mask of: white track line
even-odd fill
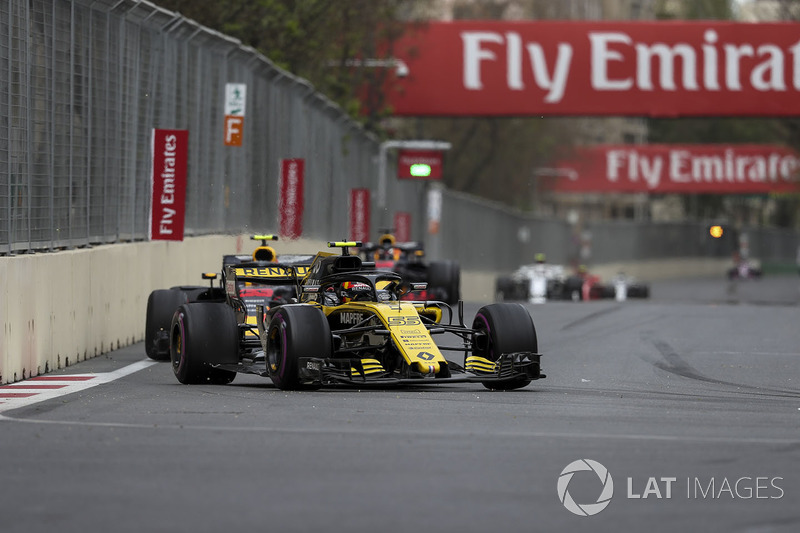
[[[46,374],[11,384],[0,386],[0,413],[81,391],[103,384],[108,383],[158,363],[151,360],[142,360],[114,371],[106,373],[88,374]]]
[[[49,390],[28,398],[15,398],[6,405],[0,403],[0,421],[35,424],[136,429],[182,430],[239,432],[243,433],[302,434],[320,435],[325,434],[343,434],[368,436],[396,434],[405,437],[412,435],[423,437],[446,437],[461,436],[478,438],[485,437],[496,438],[500,437],[552,439],[641,441],[645,442],[708,443],[731,443],[731,438],[727,436],[648,435],[631,433],[594,433],[572,432],[502,431],[490,434],[468,431],[413,430],[390,428],[348,429],[324,428],[295,428],[275,426],[217,426],[181,424],[146,424],[57,420],[41,420],[33,418],[15,418],[2,415],[2,411],[17,408],[110,382],[158,363],[156,361],[144,360],[109,373],[70,375],[60,376],[66,378],[87,377],[92,378],[82,382],[70,382],[69,386],[59,389]],[[748,437],[735,439],[736,445],[800,445],[800,436],[794,437]],[[60,384],[57,380],[58,376],[48,377],[47,383]],[[0,392],[7,392],[20,383],[0,388]]]

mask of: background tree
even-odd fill
[[[381,52],[386,58],[392,49],[380,48],[377,43],[391,43],[400,35],[404,24],[416,6],[426,4],[422,0],[155,0],[159,6],[178,12],[190,19],[238,39],[261,52],[277,65],[311,82],[317,90],[335,101],[347,112],[373,130],[377,128],[377,122],[386,109],[381,90],[391,72],[385,68],[364,68],[363,63],[353,63],[354,59],[381,59]],[[361,114],[362,99],[366,95],[368,110]]]

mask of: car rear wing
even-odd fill
[[[308,273],[310,265],[272,263],[267,265],[231,265],[227,266],[226,279],[235,279],[239,281],[248,281],[256,283],[276,284],[281,282],[294,284]]]

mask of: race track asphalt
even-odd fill
[[[157,363],[90,388],[13,409],[0,410],[0,521],[3,533],[190,531],[460,532],[513,531],[798,531],[800,522],[800,276],[769,277],[730,285],[724,278],[656,282],[647,301],[552,302],[526,306],[535,320],[547,378],[515,392],[492,392],[475,383],[390,390],[329,389],[313,392],[281,392],[266,378],[240,375],[230,386],[180,386],[167,363]],[[141,342],[50,374],[104,376],[146,359]],[[465,314],[471,319],[481,302],[469,302]]]

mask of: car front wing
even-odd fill
[[[415,376],[403,375],[397,372],[371,372],[361,359],[353,358],[329,358],[303,357],[299,358],[299,378],[306,383],[337,384],[344,384],[360,386],[428,385],[473,382],[488,384],[524,380],[535,380],[547,377],[541,371],[540,362],[541,354],[529,352],[517,352],[502,355],[490,365],[473,365],[468,369],[448,360],[449,374],[444,377],[419,375]]]

